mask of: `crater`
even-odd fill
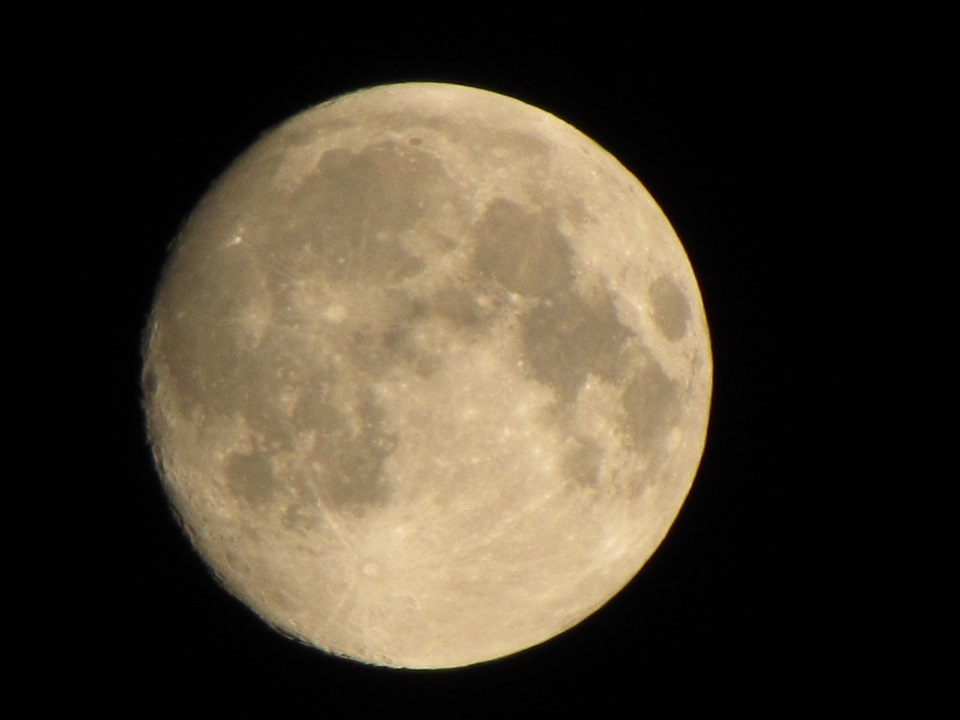
[[[662,333],[668,340],[675,341],[680,340],[687,333],[687,326],[691,317],[691,309],[688,301],[680,288],[667,276],[661,276],[650,285],[649,294],[655,323]]]
[[[230,490],[237,496],[254,505],[263,505],[272,500],[276,491],[276,481],[269,460],[261,453],[245,454],[233,452],[228,455],[224,465],[224,476]]]
[[[473,229],[477,240],[475,263],[481,273],[496,280],[510,291],[525,295],[542,296],[570,282],[570,248],[566,239],[560,232],[548,212],[530,212],[514,202],[498,197],[487,207],[484,215]]]
[[[158,390],[158,381],[156,371],[151,367],[147,365],[142,376],[142,391],[145,399],[150,400]]]

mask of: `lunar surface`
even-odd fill
[[[170,501],[194,545],[226,588],[281,632],[334,654],[373,664],[415,668],[453,667],[491,660],[543,642],[593,613],[631,580],[662,541],[690,489],[704,446],[712,382],[708,329],[697,283],[676,233],[643,186],[607,152],[568,124],[520,101],[470,87],[414,83],[377,87],[340,97],[298,115],[264,135],[209,189],[171,249],[145,333],[143,389],[150,441]]]

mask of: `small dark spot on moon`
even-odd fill
[[[375,376],[400,365],[417,368],[424,360],[415,340],[414,333],[415,324],[402,323],[394,325],[385,330],[378,338],[362,336],[363,342],[356,335],[351,346],[351,355],[360,369],[366,374]]]
[[[237,572],[244,573],[249,572],[249,565],[241,559],[235,552],[228,550],[225,555],[225,559],[228,565]]]
[[[574,198],[565,205],[564,209],[568,220],[577,225],[583,225],[589,222],[595,222],[595,218],[588,212],[582,198]]]
[[[425,261],[418,257],[401,252],[399,255],[399,261],[394,273],[394,279],[398,280],[419,274],[426,266]]]
[[[382,344],[389,352],[397,352],[401,347],[405,339],[405,328],[401,327],[394,327],[387,330],[382,337]]]
[[[687,326],[691,316],[691,309],[688,301],[679,287],[668,276],[661,276],[650,285],[649,294],[653,309],[653,317],[656,324],[663,334],[668,340],[675,341],[680,339],[686,334]]]
[[[288,147],[308,146],[312,142],[316,140],[317,134],[316,128],[293,128],[285,131],[283,135],[283,144]]]
[[[372,374],[380,374],[397,365],[402,360],[399,332],[395,330],[379,334],[372,328],[368,330],[358,330],[353,333],[348,345],[350,355],[356,365],[362,372]]]
[[[151,397],[157,391],[157,379],[156,372],[151,368],[144,373],[142,380],[142,385],[144,396],[147,398]]]
[[[234,452],[228,455],[224,469],[225,478],[230,489],[235,495],[255,505],[260,505],[270,501],[276,491],[276,482],[268,459],[260,453],[244,454]]]
[[[411,137],[408,141],[410,145],[417,146],[421,145],[422,143],[422,139],[418,137]]]
[[[414,371],[416,375],[422,378],[427,379],[435,375],[440,370],[441,366],[440,358],[423,356],[418,358],[415,362],[414,367]]]
[[[563,467],[567,474],[580,485],[587,486],[597,485],[603,456],[603,451],[592,439],[580,437],[574,442],[573,446],[566,451],[563,457]]]
[[[475,327],[479,324],[484,313],[477,303],[476,297],[465,289],[449,286],[438,291],[434,298],[436,310],[440,315],[447,318],[458,326]]]

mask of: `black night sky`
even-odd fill
[[[637,717],[813,717],[868,708],[955,706],[958,633],[956,467],[946,460],[954,442],[951,396],[956,399],[954,258],[955,156],[956,41],[945,30],[949,18],[875,8],[781,10],[750,3],[700,12],[652,9],[526,24],[452,5],[444,19],[362,12],[347,22],[281,15],[279,7],[218,17],[169,13],[33,18],[7,28],[11,168],[24,178],[8,195],[17,251],[8,257],[9,316],[28,339],[9,342],[16,396],[30,397],[15,432],[12,506],[15,616],[10,615],[19,675],[10,685],[17,718],[45,708],[164,717],[196,707],[248,717],[291,710],[363,717],[386,711],[435,717],[629,713]],[[377,669],[330,657],[279,636],[216,585],[171,517],[146,445],[138,392],[140,334],[169,241],[209,184],[261,132],[306,107],[351,89],[406,79],[457,82],[514,96],[565,119],[604,146],[640,178],[674,224],[699,279],[713,338],[715,385],[707,448],[692,492],[669,536],[637,578],[595,616],[550,642],[498,662],[433,673]]]

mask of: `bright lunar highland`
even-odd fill
[[[167,494],[192,542],[226,588],[277,629],[325,651],[372,664],[416,668],[464,666],[501,657],[543,642],[586,618],[630,581],[662,541],[690,489],[704,446],[712,384],[712,356],[698,285],[676,233],[646,190],[616,159],[569,124],[517,100],[461,85],[410,83],[369,88],[319,105],[270,130],[233,164],[203,198],[172,247],[145,332],[143,388],[149,435]]]

